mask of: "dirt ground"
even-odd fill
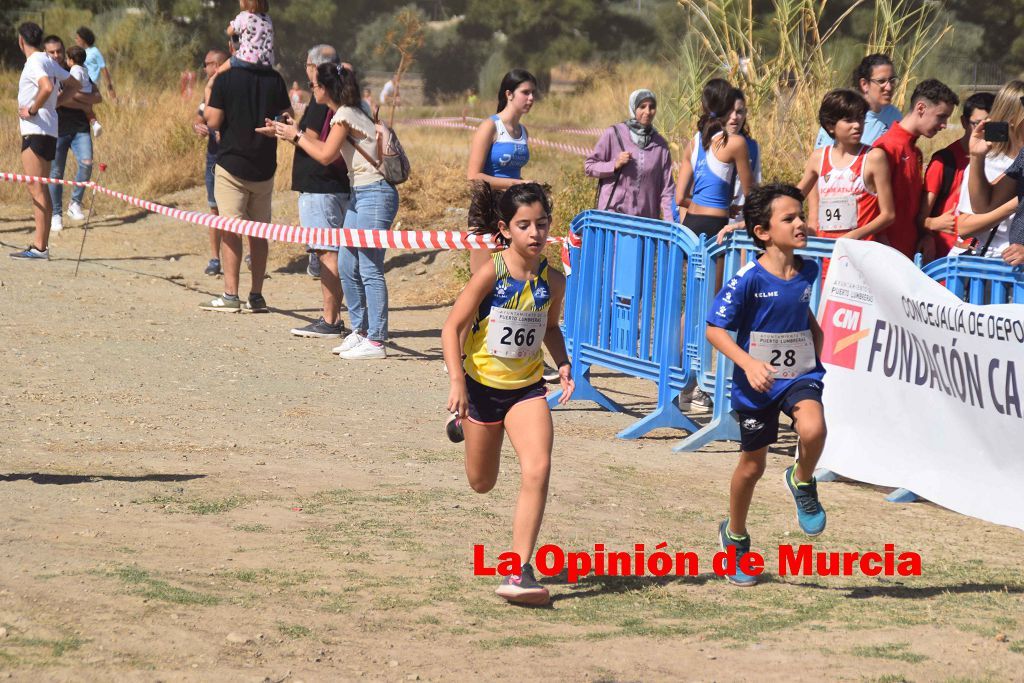
[[[389,259],[392,345],[386,362],[345,362],[328,352],[334,342],[294,338],[287,330],[318,317],[319,286],[305,275],[301,249],[272,245],[272,276],[264,288],[272,313],[234,316],[200,311],[200,300],[220,292],[220,281],[202,275],[206,254],[204,230],[149,214],[97,219],[77,278],[72,277],[82,231],[72,226],[53,239],[51,263],[23,263],[0,257],[0,457],[0,490],[6,505],[0,529],[0,675],[17,680],[240,681],[427,680],[1020,680],[1024,657],[1024,579],[1020,574],[1021,532],[975,520],[926,504],[885,504],[882,489],[849,483],[821,484],[830,527],[815,547],[828,551],[881,550],[886,542],[922,553],[922,577],[779,577],[774,567],[778,544],[803,542],[780,478],[794,448],[790,437],[772,455],[750,519],[755,548],[767,554],[770,575],[755,589],[736,589],[710,572],[717,522],[724,517],[735,444],[720,444],[694,455],[670,451],[681,434],[664,431],[632,443],[613,436],[652,406],[653,387],[595,370],[595,382],[633,414],[611,414],[580,401],[558,411],[551,493],[541,541],[572,549],[630,549],[635,542],[699,552],[701,574],[683,578],[589,578],[571,586],[562,577],[546,580],[556,600],[550,609],[511,608],[493,594],[496,581],[471,575],[473,543],[486,544],[490,561],[508,546],[518,467],[508,447],[496,491],[481,497],[466,485],[461,451],[443,436],[447,383],[440,360],[439,334],[450,289],[451,254],[393,252]],[[29,243],[26,206],[0,206],[0,241],[7,248]],[[170,198],[181,207],[201,207],[203,194],[196,189]],[[282,194],[274,217],[294,215],[294,197]]]

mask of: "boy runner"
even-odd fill
[[[794,250],[807,246],[807,229],[802,212],[803,196],[796,187],[772,183],[752,190],[744,207],[745,228],[763,254],[740,270],[718,294],[707,318],[707,340],[734,363],[732,405],[739,415],[741,431],[740,459],[730,485],[730,516],[718,526],[721,549],[736,548],[737,570],[726,578],[737,586],[753,586],[758,579],[741,571],[739,559],[750,550],[751,541],[746,528],[747,516],[756,483],[764,472],[768,447],[777,440],[780,410],[790,416],[801,442],[797,464],[786,469],[783,481],[795,500],[799,527],[810,537],[823,533],[827,516],[819,502],[813,473],[824,447],[826,432],[822,401],[824,367],[819,363],[823,336],[809,305],[812,288],[819,274],[816,262],[795,256]],[[728,331],[736,332],[735,342]]]

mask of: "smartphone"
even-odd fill
[[[984,140],[991,142],[1009,142],[1009,124],[1005,121],[989,121],[985,123],[984,131]]]
[[[285,123],[289,123],[289,118],[287,112],[282,112],[272,119],[277,122]]]

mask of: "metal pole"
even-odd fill
[[[82,240],[75,270],[74,277],[77,277],[83,252],[84,252],[84,246],[91,219],[93,214],[96,192],[96,184],[93,180],[92,194],[90,200],[89,210],[83,230]],[[95,168],[100,172],[105,171],[106,164],[96,164]],[[95,164],[95,153],[93,156]]]

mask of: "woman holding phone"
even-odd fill
[[[997,94],[993,104],[990,119],[976,126],[970,140],[970,165],[964,177],[966,188],[962,187],[957,229],[962,237],[972,236],[976,239],[975,254],[998,258],[1010,244],[1024,244],[1024,214],[1020,200],[1024,192],[1024,101],[1024,81],[1015,80],[1004,85]]]

